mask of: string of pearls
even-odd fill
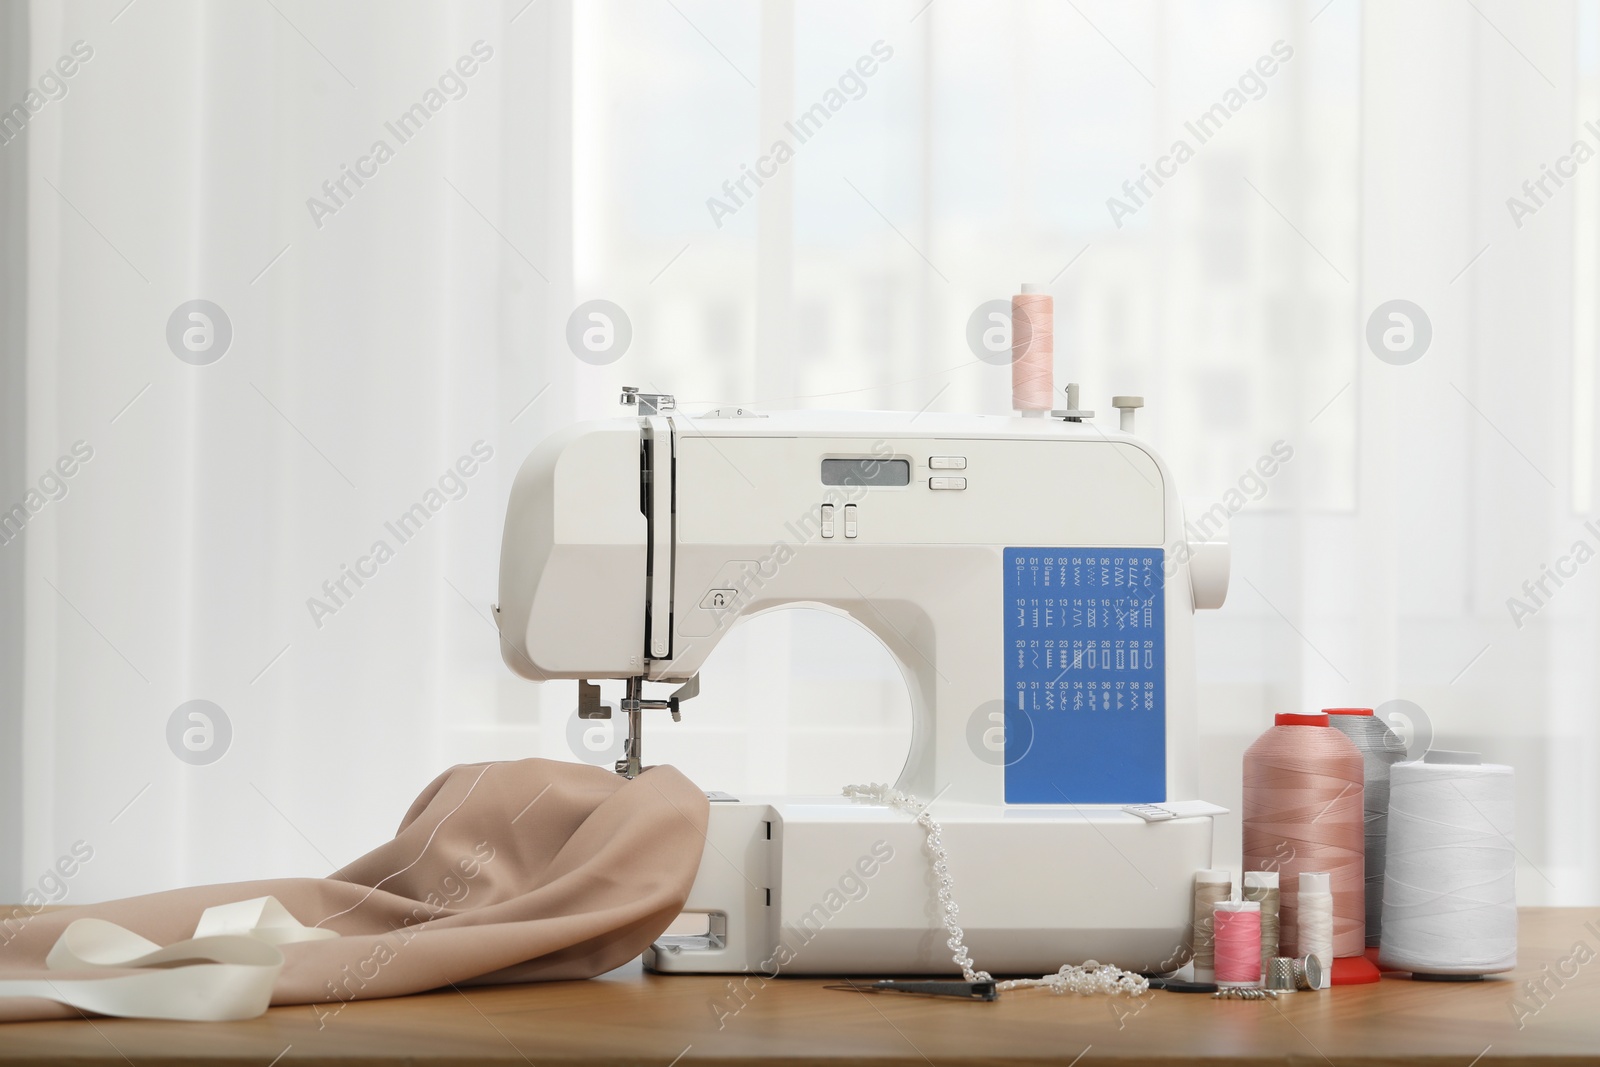
[[[875,784],[845,786],[844,795],[854,799],[870,800],[914,814],[915,822],[926,832],[926,846],[938,884],[937,892],[943,926],[949,936],[946,943],[953,953],[952,960],[961,969],[965,982],[993,980],[988,972],[977,969],[965,943],[964,932],[958,922],[959,910],[953,895],[953,879],[948,868],[948,854],[942,841],[942,825],[928,814],[927,808],[914,796],[886,785]],[[1069,993],[1140,996],[1149,990],[1146,977],[1089,959],[1082,965],[1065,964],[1055,973],[1036,978],[1010,980],[997,983],[998,991],[1027,988],[1046,988],[1056,995]]]

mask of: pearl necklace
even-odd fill
[[[844,795],[851,798],[873,800],[891,807],[913,813],[916,823],[925,830],[927,847],[938,884],[937,894],[953,962],[961,969],[965,982],[992,981],[989,972],[976,969],[964,939],[964,932],[958,923],[959,908],[953,897],[953,880],[948,867],[948,855],[942,841],[942,826],[914,796],[883,784],[846,786]],[[998,991],[1027,988],[1046,988],[1056,995],[1072,994],[1141,995],[1149,990],[1148,980],[1141,975],[1090,959],[1081,965],[1064,964],[1056,973],[1036,978],[1010,980],[997,983]]]

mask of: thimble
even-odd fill
[[[1303,959],[1294,959],[1286,957],[1276,957],[1269,960],[1266,982],[1266,988],[1281,992],[1290,992],[1323,988],[1323,970],[1320,959],[1313,955],[1309,955]]]
[[[1276,957],[1269,960],[1266,989],[1284,993],[1297,991],[1297,971],[1302,980],[1304,976],[1304,971],[1300,961],[1285,957]]]

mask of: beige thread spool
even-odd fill
[[[1280,897],[1279,876],[1277,871],[1245,871],[1243,877],[1242,899],[1259,903],[1261,915],[1261,947],[1263,974],[1267,973],[1269,962],[1278,955]]]
[[[1230,900],[1232,893],[1231,873],[1226,870],[1210,869],[1196,872],[1192,923],[1195,981],[1212,982],[1215,976],[1214,909],[1216,904]]]

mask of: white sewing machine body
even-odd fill
[[[1122,805],[1192,799],[1197,789],[1192,612],[1219,605],[1228,581],[1226,544],[1189,545],[1172,478],[1152,449],[1131,435],[1049,418],[807,411],[695,418],[672,412],[573,425],[544,441],[519,471],[508,508],[497,613],[505,662],[524,677],[690,682],[733,622],[762,611],[806,602],[846,612],[881,639],[904,671],[913,704],[912,746],[897,787],[924,799],[941,822],[966,940],[979,965],[997,974],[1044,971],[1086,957],[1137,969],[1172,969],[1185,959],[1192,873],[1212,863],[1209,815],[1145,822]],[[904,812],[845,797],[742,797],[712,803],[706,852],[685,911],[707,913],[707,934],[660,940],[645,963],[671,972],[938,973],[952,969],[921,828]]]

